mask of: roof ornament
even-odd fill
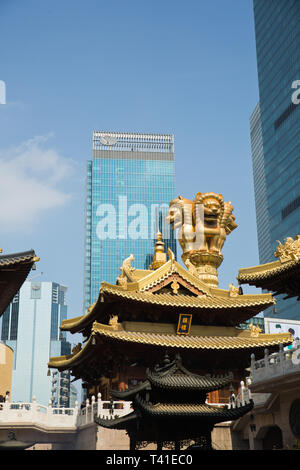
[[[175,261],[175,256],[173,252],[170,248],[168,248],[168,252],[169,260],[171,260],[171,261],[172,267]]]
[[[173,289],[173,294],[175,294],[175,296],[178,292],[179,287],[180,289],[180,284],[175,280],[174,280],[171,285],[172,291]]]
[[[128,279],[131,280],[132,278],[131,273],[136,270],[135,269],[132,265],[131,267],[131,262],[135,260],[134,256],[135,255],[131,254],[123,261],[121,268],[120,266],[121,274],[117,279],[117,285],[123,286],[126,287]]]
[[[258,337],[262,330],[261,329],[258,325],[254,325],[252,322],[249,327],[251,333],[250,334],[251,337]]]
[[[74,346],[72,350],[72,354],[74,354],[74,355],[78,353],[80,350],[81,352],[82,346],[81,342],[80,344],[79,342],[78,344]]]
[[[229,296],[232,297],[238,297],[236,296],[240,295],[240,292],[239,287],[235,287],[231,282],[229,285]]]
[[[285,240],[284,244],[277,240],[278,244],[274,253],[275,258],[279,258],[282,263],[293,260],[297,261],[300,257],[300,235],[297,235],[295,240],[291,237],[284,238],[286,239]]]
[[[111,315],[110,319],[109,320],[109,325],[111,326],[114,331],[119,330],[121,325],[120,324],[118,321],[118,315]]]
[[[149,269],[157,270],[155,269],[157,269],[166,263],[166,254],[164,251],[164,243],[162,240],[162,235],[159,229],[156,235],[156,240],[157,240],[154,246],[155,251],[152,259],[152,263],[149,265]]]

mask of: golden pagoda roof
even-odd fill
[[[186,349],[209,350],[237,350],[261,347],[268,347],[283,344],[288,344],[292,342],[291,333],[262,334],[233,327],[208,326],[192,325],[190,333],[188,336],[176,335],[176,325],[172,324],[159,324],[147,322],[125,322],[112,325],[106,325],[94,322],[92,328],[92,332],[90,337],[83,348],[79,348],[74,353],[69,355],[50,358],[49,367],[62,369],[71,368],[81,363],[94,354],[94,348],[97,343],[97,338],[107,341],[114,341],[125,344],[139,344],[171,348]]]
[[[275,261],[251,267],[240,269],[237,278],[240,284],[246,283],[267,290],[272,291],[276,294],[287,294],[287,297],[292,297],[297,296],[300,300],[300,289],[299,285],[300,281],[300,238],[298,235],[294,241],[291,237],[288,237],[283,245],[280,242],[274,254],[279,259]]]
[[[210,294],[211,288],[205,283],[179,264],[176,260],[171,258],[160,267],[154,270],[135,270],[130,272],[130,276],[126,278],[129,280],[123,288],[123,289],[132,291],[132,290],[141,292],[149,290],[176,273],[192,286],[196,287],[201,292],[208,294]],[[109,284],[104,282],[101,285]]]
[[[251,267],[245,268],[240,269],[237,278],[240,283],[246,283],[255,281],[264,280],[270,279],[285,273],[297,267],[300,267],[300,259],[296,260],[290,260],[283,263],[279,260]]]
[[[174,309],[184,308],[203,313],[212,312],[221,323],[226,321],[237,324],[244,321],[276,303],[271,293],[261,294],[246,294],[240,295],[237,288],[227,290],[209,286],[185,269],[175,260],[171,259],[162,266],[154,271],[136,270],[131,273],[132,282],[127,282],[123,285],[115,285],[102,281],[97,301],[89,309],[85,315],[63,321],[60,328],[73,333],[88,330],[94,321],[106,323],[105,312],[108,307],[109,302],[120,303],[128,302],[133,303],[141,309],[144,305],[148,305]],[[221,315],[230,312],[231,316]],[[177,290],[173,288],[175,282]],[[121,314],[115,310],[114,314]],[[166,293],[165,287],[169,289]]]
[[[102,283],[100,292],[116,295],[122,299],[128,299],[140,302],[161,305],[184,307],[210,309],[218,309],[235,308],[257,306],[264,307],[272,305],[276,302],[271,294],[249,294],[239,295],[235,297],[231,297],[229,291],[214,288],[210,288],[210,294],[195,296],[180,294],[175,295],[167,293],[153,294],[151,292],[143,291],[125,291],[117,286],[106,283]]]
[[[166,347],[201,349],[230,349],[251,348],[261,346],[265,347],[291,341],[291,337],[290,333],[274,334],[260,334],[257,336],[252,336],[250,330],[241,330],[231,327],[208,327],[195,325],[191,327],[191,331],[190,335],[186,336],[177,335],[174,331],[174,325],[170,324],[159,325],[160,332],[155,331],[155,324],[148,325],[146,324],[140,325],[140,331],[137,331],[137,323],[132,322],[131,329],[128,322],[118,330],[109,325],[103,325],[96,322],[93,326],[92,333],[93,334],[120,341],[132,343],[140,343]],[[141,331],[144,325],[145,331]]]

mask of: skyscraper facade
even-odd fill
[[[11,396],[11,401],[31,402],[32,398],[36,397],[38,403],[48,405],[50,398],[55,406],[69,406],[70,388],[70,380],[69,373],[62,375],[55,370],[56,376],[52,378],[48,372],[48,365],[49,357],[71,353],[71,345],[66,340],[66,333],[59,330],[60,323],[67,318],[67,307],[65,299],[66,287],[53,282],[37,282],[33,280],[25,282],[18,293],[5,311],[2,318],[1,340],[13,350],[13,366]]]
[[[85,310],[97,300],[101,281],[115,283],[119,275],[122,263],[131,253],[135,256],[133,267],[147,270],[152,259],[155,234],[158,229],[162,232],[166,250],[169,246],[176,255],[176,241],[174,235],[165,222],[169,202],[175,197],[174,135],[106,132],[93,132],[93,159],[87,162],[85,231],[85,273],[84,306]]]
[[[272,252],[271,245],[270,228],[267,198],[267,193],[263,147],[260,108],[259,102],[250,118],[250,131],[251,143],[252,161],[253,169],[254,189],[256,213],[257,231],[258,241],[259,257],[260,263],[267,263],[270,259],[270,255]]]
[[[274,253],[278,240],[282,242],[288,236],[294,237],[300,233],[300,106],[297,88],[300,84],[300,2],[296,0],[277,1],[269,0],[254,0],[254,12],[259,92],[259,104],[254,111],[250,121],[257,220],[260,263],[265,263],[274,260]],[[279,295],[277,305],[277,315],[281,318],[300,319],[300,305],[296,300],[290,299],[283,302]],[[266,312],[266,316],[271,316],[273,312]]]

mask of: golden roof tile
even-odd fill
[[[240,269],[237,278],[240,283],[245,283],[248,281],[253,281],[263,279],[271,278],[285,272],[298,266],[300,266],[300,259],[298,260],[293,260],[287,261],[283,263],[279,260],[264,264],[251,267],[245,268]]]
[[[119,324],[119,328],[115,329],[113,325],[105,325],[94,321],[92,329],[91,335],[81,350],[72,354],[50,358],[48,367],[66,369],[81,363],[94,354],[94,350],[93,346],[98,335],[104,339],[126,343],[139,344],[185,349],[210,350],[236,350],[260,347],[269,347],[281,344],[288,344],[292,342],[291,333],[261,334],[257,336],[251,336],[251,330],[243,330],[233,327],[207,326],[193,325],[189,336],[176,335],[176,325],[168,324],[159,324],[143,322],[126,322]]]
[[[170,325],[170,333],[156,333],[145,331],[129,331],[124,329],[116,331],[107,325],[103,325],[95,322],[92,329],[93,334],[98,334],[104,337],[124,342],[135,343],[139,343],[157,346],[194,349],[240,349],[258,347],[265,347],[275,345],[282,343],[289,343],[292,341],[290,333],[272,334],[261,334],[257,336],[251,336],[250,330],[241,330],[234,328],[230,328],[230,333],[236,333],[233,336],[213,335],[214,329],[216,333],[220,332],[220,327],[208,327],[206,336],[205,334],[205,327],[200,327],[202,331],[202,335],[196,335],[197,329],[191,329],[191,334],[188,336],[182,336],[171,333],[172,325]],[[224,331],[226,331],[226,327],[223,327]]]
[[[146,303],[177,307],[187,307],[205,309],[213,309],[234,308],[258,306],[269,306],[277,303],[270,293],[264,294],[249,294],[239,295],[235,297],[230,296],[229,291],[218,289],[212,289],[213,293],[209,296],[203,295],[196,296],[181,294],[178,292],[176,296],[165,292],[160,294],[145,292],[141,292],[125,290],[117,286],[106,283],[102,283],[100,292],[115,295],[121,298]]]

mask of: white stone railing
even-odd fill
[[[94,395],[90,402],[87,398],[84,408],[79,411],[78,418],[78,426],[82,426],[94,422],[94,417],[99,417],[103,419],[111,419],[124,416],[132,412],[132,402],[126,401],[101,401],[101,394],[99,393],[97,397],[98,398],[97,402]]]
[[[72,428],[76,427],[78,412],[78,408],[53,408],[50,404],[47,406],[41,405],[37,403],[35,397],[33,397],[32,403],[10,403],[7,397],[5,402],[0,404],[0,426],[12,424],[11,425],[21,424],[24,425],[34,425],[34,424],[46,427],[50,427],[59,428],[63,427]]]
[[[0,403],[0,426],[12,426],[17,424],[31,426],[38,425],[47,428],[65,428],[71,430],[83,426],[94,423],[94,417],[100,417],[106,419],[111,419],[123,416],[131,412],[131,402],[109,401],[102,401],[99,393],[96,400],[93,395],[91,401],[87,400],[83,408],[79,409],[77,401],[74,408],[58,408],[52,407],[50,401],[48,406],[41,405],[37,403],[35,397],[33,397],[32,403],[10,403],[7,396],[5,402]]]
[[[245,385],[244,381],[240,381],[240,390],[238,394],[236,396],[233,392],[229,400],[229,408],[235,408],[246,405],[248,403],[249,403],[252,398],[250,389]]]
[[[222,408],[226,406],[230,408],[235,408],[240,406],[244,406],[245,404],[249,403],[252,396],[251,392],[248,387],[248,386],[245,385],[244,381],[240,381],[240,390],[238,394],[236,396],[233,392],[229,399],[229,402],[223,403],[211,403],[206,400],[206,404]],[[246,380],[248,383],[247,379]]]
[[[270,354],[269,353],[268,349],[265,349],[264,358],[259,360],[255,360],[255,355],[251,354],[251,382],[252,384],[284,375],[300,371],[300,343],[298,338],[291,349],[284,350],[283,345],[280,345],[279,352]]]

